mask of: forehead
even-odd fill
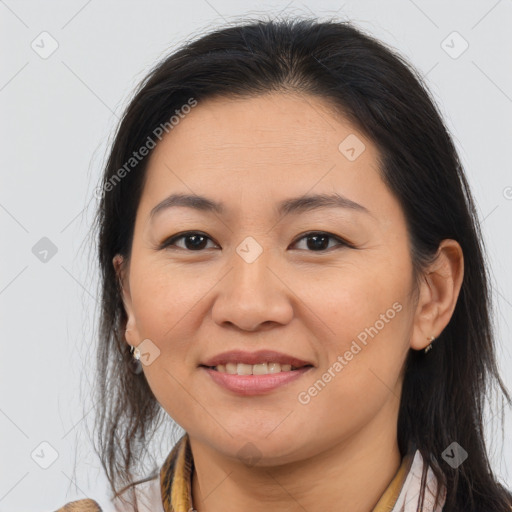
[[[336,113],[332,105],[322,98],[293,93],[271,93],[253,97],[241,98],[215,98],[200,102],[174,126],[154,151],[155,155],[172,150],[177,161],[186,156],[187,165],[199,160],[203,164],[209,162],[212,167],[224,166],[228,163],[237,163],[239,167],[249,167],[260,164],[267,165],[281,165],[287,161],[304,166],[337,160],[340,155],[339,144],[350,135],[358,138],[366,147],[363,159],[367,165],[374,155],[375,149],[367,138]],[[248,154],[257,157],[256,161],[235,162],[237,157]],[[191,147],[195,148],[193,154],[185,154]]]
[[[386,190],[379,174],[376,148],[367,138],[336,113],[328,102],[318,97],[286,93],[272,93],[248,98],[216,98],[200,102],[185,115],[155,147],[148,163],[146,183],[140,205],[147,215],[154,206],[172,192],[182,192],[221,198],[224,203],[255,205],[311,192],[320,193],[338,192],[359,203],[372,203],[374,207],[379,208],[377,195]]]

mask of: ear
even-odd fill
[[[133,309],[131,296],[128,276],[129,272],[129,264],[126,263],[122,255],[116,254],[113,259],[113,263],[117,278],[120,284],[122,299],[127,316],[127,320],[125,338],[128,344],[132,346],[136,346],[140,343],[140,339]]]
[[[444,239],[439,246],[435,261],[429,267],[421,279],[418,302],[415,314],[413,330],[410,343],[412,349],[421,350],[430,344],[428,337],[433,336],[437,338],[449,322],[451,318],[456,305],[463,279],[464,271],[464,261],[462,249],[456,240]]]

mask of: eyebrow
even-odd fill
[[[317,194],[297,197],[284,200],[278,204],[277,211],[279,215],[299,214],[319,209],[330,208],[341,208],[350,209],[371,215],[370,211],[364,206],[349,199],[337,193],[331,194]],[[203,196],[184,194],[172,194],[155,206],[150,213],[150,219],[154,218],[161,211],[174,207],[187,207],[201,211],[217,213],[221,215],[225,212],[225,208],[223,204]]]

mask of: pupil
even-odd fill
[[[308,237],[308,241],[307,245],[309,249],[325,249],[328,245],[328,236],[324,235],[312,235]],[[323,239],[324,242],[327,241],[327,244],[323,243],[318,244],[318,239]],[[311,240],[314,239],[315,241],[312,245],[308,242]]]
[[[185,238],[187,248],[194,249],[201,249],[205,245],[206,239],[203,235],[190,235]],[[187,243],[189,240],[193,240],[192,245],[191,245]]]

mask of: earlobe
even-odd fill
[[[462,249],[456,240],[445,239],[440,244],[436,258],[424,274],[420,287],[420,296],[416,311],[413,331],[410,343],[411,348],[415,350],[423,350],[428,347],[431,342],[431,337],[437,338],[449,323],[456,305],[462,284],[464,269],[464,263]]]

